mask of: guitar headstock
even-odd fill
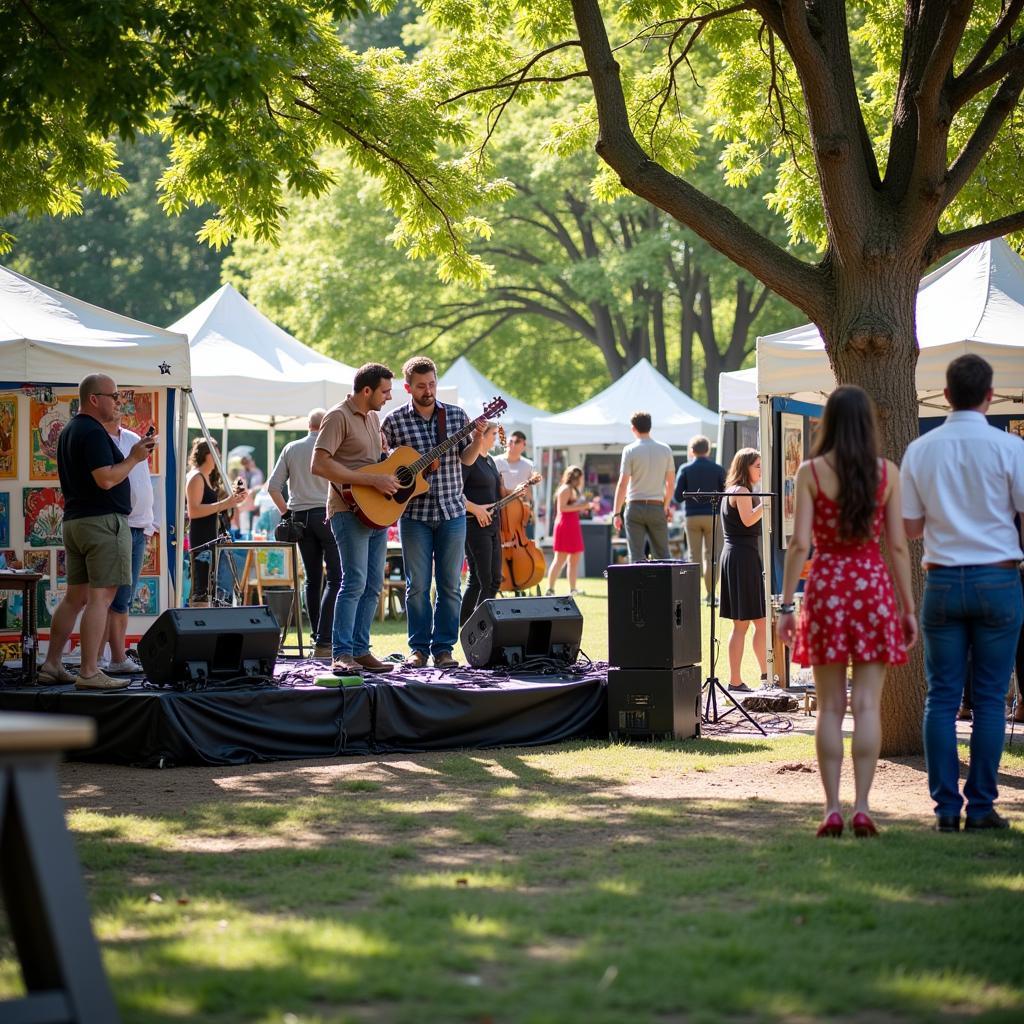
[[[507,402],[499,396],[495,396],[490,403],[485,406],[482,415],[478,419],[494,419],[500,417],[507,409]]]
[[[529,478],[526,483],[530,486],[536,485],[540,483],[542,479],[542,474],[539,472],[534,472]]]

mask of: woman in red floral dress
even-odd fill
[[[848,663],[852,662],[853,759],[855,780],[855,800],[851,828],[858,837],[878,835],[868,811],[868,797],[881,745],[880,699],[888,664],[902,664],[918,635],[911,588],[909,556],[900,507],[898,467],[879,456],[875,407],[861,388],[842,385],[831,394],[825,406],[812,458],[800,466],[796,478],[795,524],[785,563],[779,637],[792,648],[795,662],[813,667],[817,705],[816,749],[825,797],[825,818],[817,833],[819,837],[839,836],[843,829],[839,792]],[[794,616],[794,593],[813,538],[815,554],[805,588],[799,624]],[[883,528],[893,564],[896,593],[878,544]]]

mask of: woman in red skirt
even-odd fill
[[[583,480],[583,470],[579,467],[570,465],[564,471],[556,496],[557,513],[552,537],[554,556],[548,575],[547,595],[553,595],[555,583],[560,575],[564,566],[568,563],[568,578],[571,595],[578,594],[577,581],[579,561],[584,549],[580,515],[581,511],[592,508],[597,500],[583,497],[580,490]]]
[[[825,406],[812,458],[800,466],[796,478],[795,531],[787,549],[778,634],[792,648],[795,662],[813,668],[817,704],[816,751],[825,797],[825,818],[817,833],[819,837],[837,837],[844,831],[838,790],[843,753],[842,725],[847,703],[847,665],[852,662],[853,759],[856,797],[850,826],[857,837],[878,835],[867,805],[881,744],[880,699],[888,664],[903,664],[917,636],[907,543],[901,516],[898,467],[879,456],[875,409],[867,393],[855,386],[841,386],[831,394]],[[805,590],[799,623],[794,616],[794,594],[812,539],[815,553]],[[896,593],[878,543],[884,529],[893,565]]]

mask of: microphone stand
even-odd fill
[[[730,694],[727,688],[720,681],[715,673],[717,658],[716,635],[716,592],[718,557],[717,544],[717,526],[721,500],[730,498],[735,492],[726,491],[718,492],[693,491],[682,493],[679,497],[710,501],[713,511],[711,547],[711,560],[712,570],[709,597],[711,611],[709,629],[709,673],[702,685],[702,691],[706,691],[702,718],[704,722],[717,723],[734,711],[739,711],[762,735],[767,736],[766,731],[750,714],[735,695]],[[717,691],[733,706],[719,712]],[[751,492],[743,496],[766,498],[776,497],[774,492]]]

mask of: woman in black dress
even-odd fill
[[[210,603],[210,581],[213,541],[217,538],[219,514],[233,509],[242,504],[248,493],[244,490],[235,490],[229,495],[225,495],[209,444],[203,437],[194,439],[189,457],[190,468],[185,485],[191,577],[190,607],[207,607]]]
[[[763,506],[760,498],[751,497],[750,492],[757,489],[761,479],[761,458],[757,449],[745,448],[735,453],[726,482],[726,490],[732,493],[722,503],[720,512],[724,541],[721,559],[720,591],[721,595],[720,616],[734,621],[728,647],[730,677],[728,689],[743,692],[752,690],[742,680],[741,669],[745,640],[748,629],[753,624],[753,648],[761,669],[763,683],[767,681],[766,644],[766,612],[762,562],[760,550]]]
[[[500,588],[502,575],[499,517],[491,514],[490,507],[507,492],[502,486],[500,473],[492,457],[486,453],[494,448],[497,425],[489,422],[484,435],[484,451],[471,466],[462,466],[467,515],[465,548],[469,569],[469,574],[460,609],[460,627],[465,624],[477,606],[483,601],[496,596]]]

